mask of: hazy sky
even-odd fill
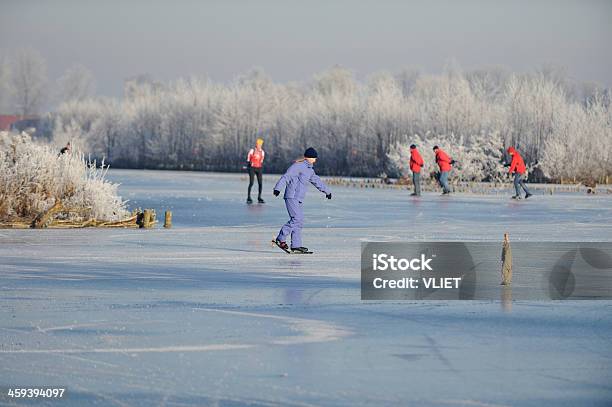
[[[360,79],[377,70],[396,72],[407,67],[427,72],[440,72],[447,61],[453,58],[465,69],[498,65],[517,71],[533,71],[546,63],[565,68],[569,76],[577,80],[596,81],[612,87],[612,0],[497,1],[493,0],[364,1],[276,0],[161,1],[67,0],[46,1],[24,0],[0,0],[0,53],[5,54],[19,47],[34,47],[47,59],[50,78],[55,79],[68,67],[80,62],[96,75],[98,94],[121,95],[124,78],[147,72],[157,79],[164,80],[191,75],[207,75],[215,80],[227,81],[253,67],[261,67],[276,81],[307,80],[315,73],[337,64],[352,69]]]

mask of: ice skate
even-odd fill
[[[289,247],[286,242],[283,242],[277,239],[273,239],[272,242],[272,244],[277,246],[278,247],[282,250],[289,254],[291,253]]]
[[[304,247],[297,247],[295,248],[291,248],[291,253],[294,254],[312,254],[313,252],[308,250],[308,248]]]

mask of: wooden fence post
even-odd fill
[[[167,210],[165,212],[165,218],[163,227],[166,228],[171,228],[172,226],[172,212]]]
[[[142,227],[146,229],[150,228],[151,226],[151,218],[152,214],[150,209],[145,209],[144,214],[142,218]]]
[[[502,280],[501,285],[510,285],[512,278],[512,253],[508,233],[504,233],[504,238],[502,250],[502,268],[501,272],[502,276]]]

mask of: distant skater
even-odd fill
[[[71,152],[71,144],[69,141],[60,151],[59,155],[68,154],[72,153]]]
[[[410,169],[412,172],[412,178],[414,187],[414,191],[410,196],[421,196],[420,177],[420,173],[421,169],[424,165],[424,162],[415,144],[410,145],[410,154],[411,152],[410,161]]]
[[[301,233],[304,221],[303,208],[303,202],[307,191],[308,183],[314,185],[317,189],[325,194],[327,199],[332,199],[332,194],[329,188],[315,173],[313,166],[317,159],[318,154],[314,148],[310,147],[305,152],[303,158],[296,160],[279,180],[276,184],[273,192],[275,196],[279,196],[282,189],[285,188],[284,194],[284,198],[287,211],[290,217],[289,221],[281,228],[276,239],[272,242],[288,253],[304,254],[311,253],[307,248],[302,246],[302,242]],[[291,236],[291,250],[286,242],[288,236]]]
[[[443,195],[450,194],[450,189],[448,183],[449,172],[450,172],[455,161],[450,158],[442,149],[437,146],[433,146],[433,150],[435,154],[435,158],[436,162],[439,167],[440,171],[438,177],[438,181],[443,190]]]
[[[509,147],[507,150],[508,154],[513,158],[510,165],[509,174],[514,174],[514,179],[515,195],[511,198],[516,199],[522,199],[521,188],[525,191],[525,199],[529,198],[532,195],[526,186],[524,176],[526,172],[526,167],[523,159],[517,150],[513,147]]]
[[[262,178],[264,157],[265,159],[265,153],[262,147],[264,140],[258,137],[255,147],[250,149],[247,156],[247,165],[249,176],[249,184],[248,189],[247,204],[253,203],[251,196],[251,191],[254,181],[255,176],[257,177],[258,185],[258,203],[262,204],[266,202],[262,198],[262,193],[263,183]]]

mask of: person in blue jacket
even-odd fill
[[[285,203],[290,219],[280,230],[275,242],[280,247],[284,250],[289,250],[286,240],[289,235],[291,236],[291,250],[298,252],[308,252],[308,249],[302,246],[301,232],[304,220],[303,209],[303,202],[307,191],[308,183],[314,185],[317,189],[325,194],[327,199],[331,199],[332,195],[330,190],[326,184],[315,174],[313,166],[317,159],[318,154],[314,148],[310,147],[304,152],[304,157],[294,162],[276,184],[273,191],[275,196],[279,196],[282,188],[285,188],[284,197]]]

